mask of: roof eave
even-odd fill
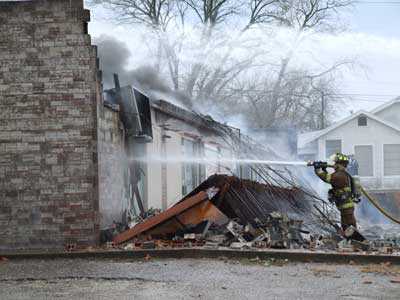
[[[316,140],[330,132],[346,124],[355,118],[364,115],[388,127],[392,128],[392,129],[400,132],[400,128],[399,128],[395,125],[391,123],[381,119],[378,117],[366,111],[362,110],[361,110],[356,113],[331,126],[322,131],[322,132],[314,137],[310,140],[305,143],[304,143],[303,147],[308,144]]]

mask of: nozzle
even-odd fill
[[[314,161],[307,161],[307,166],[314,166]]]
[[[312,166],[316,168],[324,168],[331,167],[327,162],[319,161],[308,161],[307,164],[307,166]]]

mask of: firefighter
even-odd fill
[[[331,156],[334,172],[329,174],[327,171],[328,163],[316,162],[313,164],[316,175],[325,182],[331,184],[332,187],[329,191],[328,198],[331,203],[334,203],[340,212],[341,218],[341,225],[343,232],[350,226],[356,228],[356,221],[354,213],[355,203],[359,201],[355,192],[354,181],[351,175],[345,170],[349,162],[349,158],[345,155],[340,153]]]

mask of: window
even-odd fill
[[[134,89],[133,91],[134,93],[134,97],[136,101],[137,109],[139,114],[139,118],[142,131],[139,134],[144,137],[151,139],[153,138],[151,114],[150,101],[148,97]]]
[[[189,193],[202,182],[205,178],[205,166],[195,161],[199,158],[203,156],[204,150],[201,143],[184,138],[182,140],[182,146],[183,156],[185,161],[182,165],[182,194],[185,195]]]
[[[355,146],[355,159],[357,160],[358,164],[358,175],[362,177],[365,176],[363,177],[373,176],[373,149],[371,145],[365,145],[361,146]]]
[[[328,158],[332,155],[337,153],[341,153],[342,152],[341,145],[341,140],[326,140],[326,158]]]
[[[367,126],[367,117],[365,116],[360,116],[358,119],[358,126]]]
[[[221,171],[221,166],[220,162],[221,156],[221,152],[219,148],[218,147],[214,147],[211,145],[205,145],[204,152],[205,159],[207,163],[205,165],[205,172],[206,177],[208,177],[214,174],[222,172]]]
[[[387,144],[383,146],[384,148],[384,176],[393,176],[400,175],[400,144]]]

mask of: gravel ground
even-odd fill
[[[362,272],[364,266],[350,265],[333,265],[314,263],[299,263],[243,260],[239,261],[187,259],[175,260],[171,259],[140,261],[118,260],[85,260],[81,259],[67,260],[25,260],[0,262],[0,299],[232,299],[396,299],[400,299],[400,283],[391,283],[392,279],[399,270],[395,268],[391,275]],[[368,266],[372,271],[378,268]]]

